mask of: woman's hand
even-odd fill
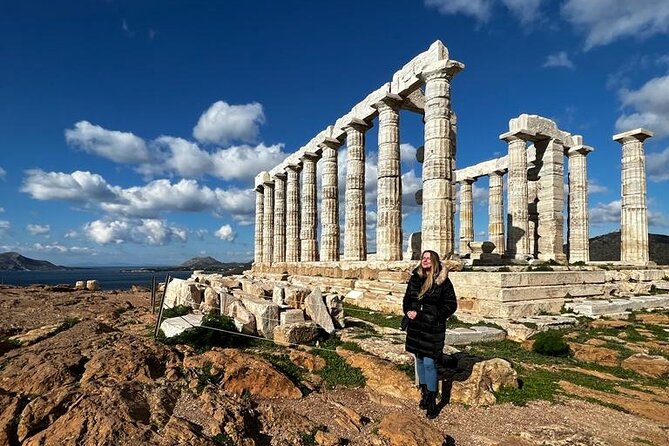
[[[417,312],[412,310],[406,313],[406,315],[408,318],[413,320],[417,316]]]

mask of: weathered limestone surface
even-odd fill
[[[471,253],[471,249],[469,243],[473,241],[473,208],[472,189],[474,181],[473,179],[465,179],[460,182],[460,246],[459,251],[461,255]]]
[[[566,263],[566,257],[563,252],[563,234],[564,220],[563,216],[564,204],[564,168],[563,164],[564,154],[563,142],[554,138],[549,141],[536,141],[537,158],[540,162],[539,178],[540,185],[538,193],[538,206],[539,220],[538,233],[539,237],[538,244],[538,258],[545,261],[554,260],[560,263]]]
[[[181,279],[173,278],[168,284],[165,293],[164,308],[172,308],[179,305],[187,305],[193,308],[198,308],[202,300],[202,292],[198,287],[196,283]]]
[[[300,260],[303,262],[313,262],[319,260],[317,241],[317,201],[316,184],[316,163],[319,157],[318,155],[306,153],[300,159],[303,163],[302,200],[300,238],[301,247],[300,254]]]
[[[541,162],[536,160],[532,162],[528,161],[528,183],[527,187],[528,191],[528,231],[527,235],[529,248],[529,254],[534,258],[538,258],[539,248],[538,244],[539,236],[538,232],[539,224],[539,190],[540,186],[539,179],[539,169]],[[528,151],[528,155],[531,152],[536,152],[533,145]]]
[[[401,181],[399,131],[399,102],[401,98],[397,96],[389,96],[376,104],[379,111],[378,160],[377,230],[376,242],[377,246],[377,260],[402,260],[401,201],[402,194]]]
[[[645,157],[643,143],[647,138],[652,137],[653,133],[648,130],[640,128],[612,136],[613,140],[622,144],[622,198],[621,221],[621,259],[622,263],[645,264],[649,262],[648,239],[647,192],[645,165]]]
[[[453,199],[454,170],[452,137],[450,84],[453,77],[465,67],[462,63],[451,60],[443,60],[426,66],[423,70],[422,76],[425,82],[425,133],[423,177],[422,232],[422,250],[431,249],[439,253],[442,258],[446,258],[453,253]]]
[[[305,344],[311,342],[317,338],[318,334],[318,328],[317,324],[311,321],[291,323],[274,327],[272,336],[274,341],[278,343],[295,344]]]
[[[274,220],[273,251],[272,262],[275,263],[285,262],[286,238],[286,175],[284,171],[274,176],[275,183],[274,188]]]
[[[301,165],[297,164],[287,166],[286,203],[286,262],[299,262],[300,258],[300,201],[299,190],[300,186],[299,175],[301,169]]]
[[[100,285],[98,280],[87,280],[86,283],[86,289],[90,291],[97,291],[101,289]]]
[[[581,262],[589,263],[589,232],[588,209],[588,189],[586,156],[593,150],[590,146],[579,145],[568,150],[569,174],[569,224],[568,228],[569,260],[570,263]]]
[[[504,224],[503,215],[504,211],[503,192],[503,179],[504,171],[497,170],[492,172],[489,176],[489,222],[488,229],[489,239],[495,246],[494,253],[503,255],[505,251],[504,228]]]
[[[245,307],[241,301],[235,299],[229,307],[227,316],[232,317],[237,330],[242,333],[256,335],[256,323],[254,315]]]
[[[315,288],[306,298],[304,304],[304,309],[308,317],[330,334],[334,332],[335,328],[332,319],[324,302],[322,294],[319,288]]]
[[[339,141],[330,139],[326,139],[321,145],[322,151],[322,191],[321,240],[320,253],[322,261],[339,261],[339,238],[340,234],[339,217],[338,164],[338,149],[340,145]]]
[[[253,314],[255,318],[257,331],[261,336],[272,339],[274,327],[279,325],[279,306],[270,301],[256,298],[243,298],[242,303],[247,310]]]
[[[264,210],[264,199],[262,186],[256,188],[255,228],[254,263],[258,264],[263,261],[263,232]]]
[[[527,148],[524,134],[507,132],[499,137],[508,143],[508,161],[509,165],[508,182],[508,197],[507,234],[506,253],[511,257],[526,259],[530,252],[528,236],[528,207]]]
[[[339,329],[344,328],[345,324],[345,320],[343,302],[343,297],[337,294],[328,294],[325,298],[325,303],[329,313],[334,323],[335,328]]]
[[[284,311],[281,311],[280,316],[280,325],[284,325],[297,323],[305,321],[304,312],[300,309],[288,309]]]
[[[203,314],[196,314],[190,313],[182,316],[164,319],[161,323],[160,328],[163,332],[166,338],[170,338],[178,335],[187,330],[200,326],[203,318]]]
[[[263,225],[263,263],[271,263],[273,259],[274,222],[274,181],[268,180],[262,185],[264,186]]]
[[[347,153],[345,201],[344,260],[366,260],[367,256],[366,223],[365,189],[365,133],[369,126],[366,122],[359,120],[354,120],[346,127]]]
[[[305,298],[309,295],[310,291],[308,288],[291,286],[284,290],[284,302],[294,308],[299,309],[303,308]]]

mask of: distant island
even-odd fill
[[[21,255],[15,252],[6,252],[0,254],[0,270],[5,271],[58,271],[71,269],[66,267],[57,265],[47,261],[32,259]]]
[[[210,256],[204,257],[195,257],[188,260],[177,266],[153,267],[125,269],[121,271],[134,272],[150,272],[173,271],[183,271],[204,270],[208,272],[220,272],[228,274],[240,274],[251,267],[251,262],[221,262]]]

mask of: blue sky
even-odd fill
[[[4,2],[0,21],[0,251],[11,250],[64,265],[176,264],[196,255],[211,255],[222,261],[251,260],[253,248],[253,176],[260,170],[271,168],[392,77],[392,73],[439,38],[449,48],[451,57],[466,65],[452,83],[452,105],[458,116],[458,167],[462,167],[506,154],[506,145],[497,137],[508,129],[508,120],[524,112],[553,118],[561,129],[584,136],[584,143],[596,149],[589,157],[591,237],[619,228],[620,188],[620,145],[610,139],[614,133],[644,126],[656,132],[646,143],[650,224],[651,233],[669,233],[669,68],[669,1],[570,0],[282,1],[115,1],[89,0]],[[419,229],[418,209],[410,196],[420,185],[420,166],[412,158],[423,137],[420,116],[404,111],[400,116],[405,200],[404,232]],[[370,242],[373,249],[377,125],[367,133],[368,167],[367,190]],[[487,238],[487,178],[475,183],[475,239]]]

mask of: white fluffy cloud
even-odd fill
[[[624,89],[620,93],[622,105],[625,107],[631,107],[634,111],[629,114],[624,114],[620,116],[616,122],[616,128],[620,131],[624,131],[640,127],[645,127],[653,131],[656,137],[661,137],[669,135],[669,75],[654,78],[645,83],[639,90],[628,90]]]
[[[252,142],[257,140],[260,125],[265,121],[262,105],[256,102],[242,105],[231,105],[223,101],[218,101],[202,114],[193,130],[193,136],[202,143],[211,143],[225,145],[231,141]]]
[[[540,17],[540,8],[542,0],[502,0],[502,2],[520,21],[524,25],[530,25]]]
[[[157,218],[161,212],[198,212],[229,213],[237,220],[248,220],[255,210],[253,190],[235,188],[223,189],[217,188],[213,189],[199,185],[197,181],[183,179],[175,183],[165,179],[155,180],[143,186],[124,188],[109,185],[100,175],[77,171],[70,174],[59,172],[46,172],[39,170],[31,170],[26,172],[23,186],[21,190],[40,200],[62,200],[83,204],[89,207],[98,207],[111,214],[128,217]]]
[[[49,233],[50,231],[50,227],[47,223],[47,225],[32,224],[28,224],[26,227],[27,231],[31,233],[33,235],[44,235]]]
[[[155,164],[143,166],[141,170],[147,173],[175,172],[186,178],[193,178],[208,175],[227,180],[243,180],[253,178],[259,171],[272,169],[288,155],[282,151],[284,145],[280,144],[268,146],[262,143],[256,146],[245,145],[235,146],[211,152],[202,149],[195,143],[179,138],[164,136],[155,140],[155,145],[160,148],[156,156],[158,160]]]
[[[74,129],[66,129],[65,134],[67,143],[84,151],[90,153],[106,158],[118,163],[141,163],[149,161],[150,155],[147,147],[143,139],[129,132],[125,132],[108,130],[87,121],[80,121],[75,124]]]
[[[412,145],[413,144],[405,143],[400,145],[400,158],[401,162],[416,162],[416,154],[417,148]]]
[[[216,237],[217,237],[222,240],[227,241],[232,241],[235,239],[236,235],[233,231],[232,227],[229,225],[222,225],[215,233]]]
[[[616,200],[608,203],[599,203],[590,209],[590,223],[594,225],[599,225],[609,223],[615,223],[620,224],[621,214],[621,200]]]
[[[163,220],[153,219],[120,219],[118,220],[96,220],[85,225],[84,232],[89,239],[101,245],[112,244],[133,243],[155,245],[164,245],[174,241],[187,241],[187,232],[183,229],[169,224]]]
[[[646,157],[646,167],[649,178],[653,181],[659,182],[669,180],[669,146],[661,152],[648,153]]]
[[[0,168],[0,179],[4,179],[6,175],[6,171],[1,167]]]
[[[11,227],[11,225],[9,221],[5,220],[0,220],[0,234],[3,234],[7,232]]]
[[[568,0],[562,5],[561,12],[563,17],[578,29],[586,33],[585,50],[601,45],[605,45],[623,37],[632,36],[638,38],[643,38],[660,33],[665,33],[669,31],[669,3],[665,0],[639,0],[631,1],[609,0]]]
[[[490,0],[425,0],[425,5],[429,7],[434,7],[441,13],[446,15],[461,14],[473,17],[474,18],[481,22],[486,22],[491,18],[492,12],[492,6],[493,2]]]
[[[543,65],[543,67],[563,67],[573,69],[574,65],[565,51],[561,51],[554,54],[548,55],[547,59]]]

